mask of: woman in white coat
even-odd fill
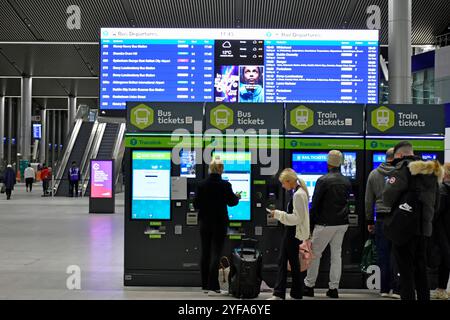
[[[285,299],[287,279],[287,266],[288,260],[291,267],[292,283],[292,287],[290,293],[291,298],[296,299],[302,299],[303,293],[303,277],[300,270],[299,247],[302,241],[308,240],[310,236],[309,211],[309,197],[307,188],[305,182],[299,178],[294,170],[289,168],[283,170],[279,178],[283,188],[290,193],[290,199],[287,208],[287,212],[276,210],[269,210],[269,216],[278,219],[283,225],[283,235],[281,245],[279,261],[279,269],[273,295],[269,300],[278,300]]]

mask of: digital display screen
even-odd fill
[[[132,219],[161,220],[170,220],[171,216],[170,200],[171,188],[171,151],[145,151],[133,150],[132,155],[132,202],[131,211]]]
[[[309,153],[295,152],[292,155],[292,169],[305,181],[311,201],[317,180],[323,175],[327,174],[328,172],[327,158],[328,152],[313,152]],[[341,172],[343,175],[353,179],[356,178],[356,152],[343,152],[344,160],[341,168]]]
[[[91,191],[90,198],[112,198],[113,190],[113,161],[109,160],[91,160]]]
[[[294,30],[262,29],[169,29],[101,28],[100,63],[100,103],[101,115],[122,115],[128,101],[181,102],[229,102],[252,103],[256,102],[350,103],[365,103],[376,104],[378,100],[378,30]]]
[[[421,156],[421,158],[425,161],[433,160],[437,160],[437,154],[431,153],[422,153]]]
[[[386,157],[385,153],[374,153],[373,156],[373,169],[379,168],[378,167],[378,166],[386,161]]]
[[[33,138],[36,139],[41,139],[42,137],[42,128],[41,124],[33,124]]]
[[[181,150],[180,155],[180,175],[181,177],[194,178],[196,177],[196,152],[191,150],[189,151],[185,150]]]
[[[247,221],[251,220],[251,152],[215,152],[212,157],[219,156],[224,163],[224,171],[222,175],[222,179],[230,182],[234,193],[241,192],[241,198],[238,205],[233,207],[228,207],[228,213],[230,221]]]

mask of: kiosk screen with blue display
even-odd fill
[[[181,177],[194,178],[196,177],[196,152],[191,150],[189,151],[185,150],[181,150],[180,155],[180,175]]]
[[[189,29],[147,29],[103,28],[101,32],[100,61],[100,103],[101,115],[123,115],[127,101],[184,102],[261,102],[346,103],[365,103],[376,104],[378,100],[378,30],[290,30],[268,29]]]
[[[422,153],[421,156],[422,160],[427,161],[432,160],[436,160],[437,158],[437,154],[431,153]]]
[[[241,192],[241,198],[238,205],[233,207],[228,207],[228,213],[230,221],[247,221],[251,220],[251,152],[214,152],[213,157],[218,156],[224,161],[224,171],[222,175],[222,179],[230,182],[234,193]]]
[[[171,183],[171,151],[145,151],[133,150],[132,155],[132,202],[131,211],[132,219],[157,220],[170,220],[171,216],[170,205]]]
[[[292,153],[292,167],[306,183],[311,202],[317,180],[323,175],[328,173],[327,158],[327,152],[313,152],[309,153],[297,152]],[[344,162],[341,168],[341,173],[346,176],[352,179],[356,178],[356,152],[343,152]]]
[[[380,164],[385,162],[386,161],[386,157],[385,153],[374,153],[373,156],[373,169],[377,169]]]

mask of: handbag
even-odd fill
[[[367,270],[369,266],[373,265],[377,265],[377,257],[376,244],[374,239],[370,238],[365,242],[365,244],[363,250],[361,264],[360,263],[360,268],[363,273],[367,273]]]
[[[3,194],[5,193],[6,189],[5,185],[2,185],[1,188],[0,193]]]
[[[219,273],[218,277],[220,288],[220,290],[227,291],[229,291],[229,283],[230,263],[228,257],[224,256],[220,258],[219,269]]]
[[[300,272],[303,272],[307,270],[310,266],[312,262],[312,261],[315,257],[312,250],[312,245],[310,240],[305,240],[299,246],[299,254],[300,268]],[[287,265],[287,270],[291,272],[291,267],[289,261]]]

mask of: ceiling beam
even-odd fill
[[[128,20],[130,27],[136,27],[136,19],[133,12],[131,5],[129,2],[129,0],[121,0],[122,6],[124,10]]]
[[[36,39],[37,40],[44,40],[42,36],[39,32],[31,23],[30,19],[26,16],[17,3],[16,0],[7,0],[7,1],[12,8],[16,14],[30,31]]]
[[[347,29],[355,12],[358,1],[359,0],[351,0],[348,5],[345,13],[342,20],[341,25],[341,26],[343,29]]]

